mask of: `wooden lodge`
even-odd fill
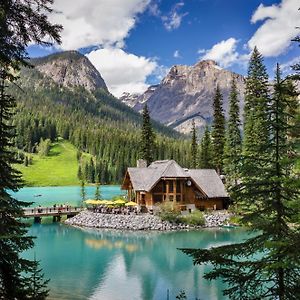
[[[187,210],[197,208],[201,210],[210,209],[224,209],[228,208],[229,198],[223,183],[216,171],[212,169],[185,169],[180,166],[173,160],[155,161],[147,167],[146,162],[139,159],[137,168],[128,168],[121,188],[128,191],[128,199],[134,201],[139,205],[147,209],[153,209],[155,205],[167,201],[171,201],[182,210]]]

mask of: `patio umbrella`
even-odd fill
[[[106,203],[104,204],[109,205],[114,205],[115,204],[114,201],[106,201]]]
[[[126,202],[124,200],[120,199],[117,200],[116,201],[115,199],[114,204],[121,205],[125,204]]]
[[[137,206],[137,203],[132,201],[128,202],[124,205],[129,206]]]
[[[83,201],[87,204],[95,204],[93,203],[97,200],[90,199]]]

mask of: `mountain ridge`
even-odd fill
[[[146,102],[152,118],[183,133],[189,133],[191,128],[192,119],[194,119],[197,128],[203,132],[205,125],[211,125],[213,109],[212,104],[215,90],[218,85],[223,95],[224,107],[225,114],[228,115],[229,103],[229,96],[232,77],[235,78],[239,94],[241,111],[243,109],[244,77],[240,75],[219,67],[214,60],[206,60],[197,62],[194,66],[180,65],[174,65],[158,85],[151,86],[141,95],[130,99],[130,104],[136,111],[140,111]],[[124,95],[120,100],[128,105],[129,102]]]

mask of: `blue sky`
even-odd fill
[[[288,71],[288,67],[293,61],[300,60],[299,46],[289,41],[300,32],[295,26],[300,26],[299,0],[281,0],[277,1],[265,0],[181,0],[177,1],[165,0],[97,0],[74,1],[71,6],[69,0],[54,0],[54,7],[57,13],[51,15],[51,20],[64,26],[62,34],[62,45],[46,49],[34,46],[29,47],[28,51],[30,56],[43,56],[53,52],[65,50],[79,50],[87,56],[101,73],[109,88],[112,93],[119,97],[123,92],[143,92],[149,84],[158,83],[172,65],[179,64],[192,65],[202,59],[214,59],[222,67],[245,75],[247,70],[247,62],[252,49],[256,45],[265,57],[265,63],[271,77],[276,62],[282,63],[284,71]]]

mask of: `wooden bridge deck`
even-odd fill
[[[33,217],[38,217],[53,216],[53,217],[66,215],[69,216],[73,216],[85,209],[81,207],[75,207],[69,206],[67,207],[45,207],[25,208],[24,211],[24,217],[28,218]]]

